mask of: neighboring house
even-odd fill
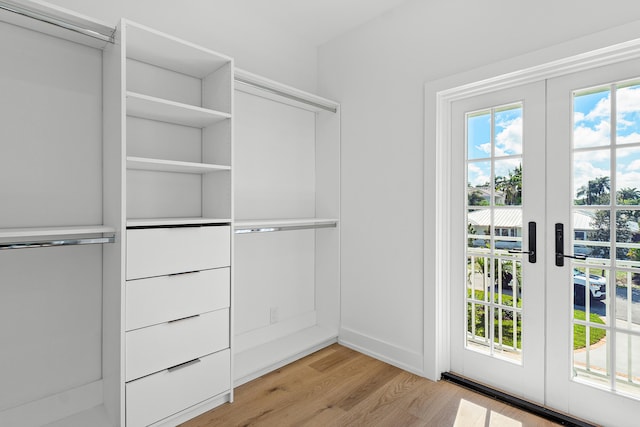
[[[495,209],[493,212],[494,217],[493,222],[495,230],[495,236],[514,238],[522,238],[522,209],[514,208],[516,209]],[[490,235],[491,213],[491,209],[479,209],[468,213],[467,219],[468,223],[474,230],[473,234],[476,236]],[[586,240],[588,232],[593,231],[593,216],[584,211],[574,211],[573,218],[574,236],[575,240]],[[636,229],[638,228],[637,224],[633,223]]]
[[[468,187],[468,194],[471,195],[472,193],[480,198],[489,206],[491,199],[491,189],[488,187]],[[505,197],[503,191],[494,191],[494,205],[499,205],[497,206],[505,205]]]

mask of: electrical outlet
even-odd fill
[[[277,323],[279,320],[279,311],[277,307],[271,307],[270,310],[270,323],[273,324]]]

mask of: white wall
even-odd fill
[[[640,15],[640,3],[633,1],[557,1],[517,2],[506,0],[473,1],[453,0],[434,2],[411,0],[392,11],[347,34],[332,40],[319,48],[319,94],[342,102],[342,338],[346,343],[434,379],[439,376],[434,349],[435,344],[434,255],[438,249],[429,243],[435,224],[435,209],[429,201],[435,198],[434,124],[435,118],[434,99],[424,104],[425,83],[432,82],[429,97],[450,85],[472,81],[640,36],[640,21],[583,39],[577,38],[630,22]],[[480,71],[458,74],[483,67]]]
[[[264,20],[252,11],[243,6],[243,2],[224,0],[190,0],[186,1],[164,0],[51,0],[47,2],[87,16],[114,27],[122,17],[206,47],[235,58],[235,66],[304,90],[314,92],[317,87],[316,47],[297,37],[293,37],[281,28]]]

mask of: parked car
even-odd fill
[[[574,304],[584,305],[585,301],[585,295],[586,277],[585,273],[575,268],[573,270],[574,294]],[[592,274],[589,274],[589,279],[590,297],[594,300],[603,300],[606,296],[606,280],[604,277]]]

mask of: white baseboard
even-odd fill
[[[100,406],[103,402],[103,384],[102,379],[94,382],[84,385],[15,407],[0,412],[0,426],[40,427],[49,424],[53,423]]]
[[[314,326],[316,323],[316,311],[311,311],[301,315],[281,321],[277,323],[249,331],[238,334],[234,337],[234,352],[241,353],[252,348],[267,344],[281,338],[289,336],[301,330]]]
[[[326,330],[317,326],[314,326],[253,348],[234,354],[234,386],[238,386],[261,376],[321,349],[337,341],[337,331]]]
[[[107,414],[103,405],[101,405],[94,408],[75,414],[71,416],[47,425],[44,427],[85,427],[89,426],[94,427],[115,427],[108,419]]]
[[[376,339],[346,328],[341,328],[338,341],[340,344],[362,353],[370,356],[402,369],[420,376],[424,376],[423,362],[424,358],[423,354],[416,352]]]
[[[231,393],[225,393],[225,394],[212,398],[188,408],[185,410],[166,418],[151,425],[150,427],[174,427],[200,415],[225,403],[230,402],[231,398]]]

